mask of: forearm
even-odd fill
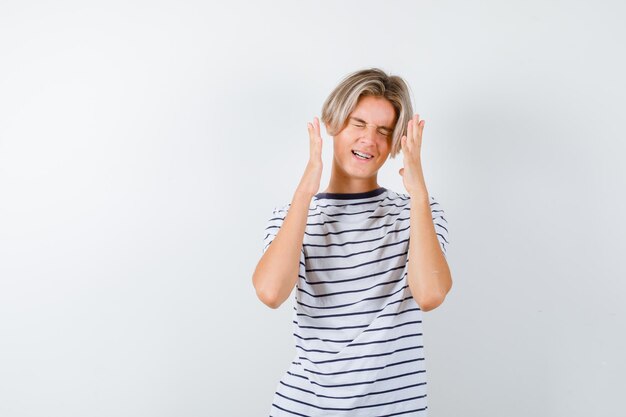
[[[427,311],[437,307],[443,300],[450,289],[452,284],[450,272],[448,265],[437,238],[428,196],[424,194],[419,196],[411,196],[410,221],[410,234],[407,277],[410,290],[412,295],[422,310]]]
[[[281,227],[271,244],[267,248],[257,265],[253,277],[253,284],[259,299],[271,308],[278,308],[290,295],[297,281],[299,273],[301,253],[306,226],[310,202],[313,196],[302,192],[296,191],[292,199],[289,209]]]

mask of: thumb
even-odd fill
[[[404,168],[400,168],[399,173],[402,177],[403,175]]]

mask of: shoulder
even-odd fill
[[[389,190],[388,196],[389,200],[399,203],[403,203],[410,207],[411,199],[408,193],[401,192],[397,192]],[[429,194],[429,203],[432,210],[437,210],[441,208],[439,201],[435,196]]]
[[[287,204],[282,204],[274,206],[273,212],[276,214],[281,213],[285,213],[289,210],[291,203],[285,203]]]
[[[271,210],[271,214],[269,220],[270,223],[281,222],[285,218],[291,204],[287,203],[288,204],[281,204],[273,206]]]
[[[404,193],[397,192],[390,189],[388,189],[387,198],[390,201],[398,205],[403,205],[410,204],[410,197],[408,194]]]

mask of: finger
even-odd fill
[[[315,117],[313,122],[308,122],[307,125],[308,130],[310,139],[310,154],[313,156],[320,156],[321,154],[322,140],[319,134],[318,135],[319,127],[314,126],[318,122]]]
[[[416,142],[417,146],[421,147],[422,141],[422,137],[423,125],[424,125],[423,121],[424,120],[420,121],[419,126],[417,130],[416,137]]]
[[[317,137],[317,131],[316,122],[316,118],[314,117],[312,122],[310,122],[311,127],[311,131],[310,134],[312,138]]]
[[[317,136],[321,138],[320,125],[319,119],[316,116],[315,119],[315,129]]]
[[[419,125],[420,123],[419,114],[416,113],[413,118],[413,123],[414,127],[413,132],[414,136],[413,137],[413,143],[417,143],[419,138],[418,139],[419,131]]]
[[[313,123],[308,122],[307,127],[309,135],[309,140],[311,148],[312,151],[316,145],[317,140],[318,142],[317,136],[315,132],[315,128],[313,124]]]
[[[408,121],[407,133],[406,138],[407,136],[407,143],[410,151],[412,145],[413,137],[413,119],[412,119]]]
[[[314,155],[315,150],[315,146],[312,131],[313,131],[312,126],[309,122],[307,125],[307,127],[309,135],[309,155],[310,157]]]
[[[408,145],[408,142],[407,137],[405,134],[401,139],[401,148],[403,155],[405,155],[410,152]]]

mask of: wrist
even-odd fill
[[[428,192],[424,191],[409,191],[409,196],[412,202],[424,202],[430,204]]]

